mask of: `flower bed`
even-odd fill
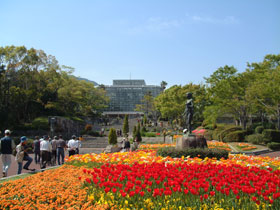
[[[0,185],[0,209],[107,209],[111,208],[118,209],[243,209],[280,209],[280,160],[276,158],[272,159],[268,157],[237,155],[230,155],[228,160],[223,159],[219,160],[206,158],[204,159],[183,157],[179,158],[161,157],[156,156],[156,151],[147,147],[145,151],[105,154],[91,154],[70,156],[65,165],[55,170],[50,170],[19,180],[6,182]]]
[[[107,205],[100,205],[96,206],[92,205],[91,201],[87,199],[87,188],[82,188],[81,183],[78,177],[86,177],[82,169],[72,166],[62,166],[61,168],[54,170],[50,170],[30,176],[26,178],[13,181],[10,181],[0,184],[0,209],[17,209],[21,210],[30,209],[40,209],[44,210],[49,209],[103,209],[107,208]]]
[[[237,148],[243,151],[248,151],[256,149],[257,147],[251,145],[247,143],[238,143],[237,146]]]

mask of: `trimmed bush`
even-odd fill
[[[247,131],[241,130],[236,130],[238,131],[234,131],[228,134],[224,137],[223,141],[228,142],[243,142],[245,139],[245,137],[247,133]]]
[[[156,137],[156,133],[152,132],[146,132],[142,133],[141,131],[141,135],[147,137]]]
[[[123,134],[124,136],[129,133],[129,128],[128,119],[128,115],[125,115],[124,121],[123,124]]]
[[[280,144],[280,131],[278,130],[268,129],[264,129],[262,134],[268,143],[269,142],[279,142]]]
[[[257,126],[255,129],[255,133],[258,134],[262,134],[262,133],[264,129],[264,127],[262,126]]]
[[[258,134],[254,134],[246,136],[245,139],[247,142],[254,144],[261,144],[265,142],[265,140],[262,134],[256,133]]]
[[[268,148],[272,149],[273,150],[280,150],[280,143],[278,142],[272,142],[267,144]]]
[[[213,132],[212,136],[214,140],[219,140],[219,136],[220,132],[222,132],[225,128],[227,126],[219,124],[218,126],[217,124],[217,127]]]
[[[204,128],[209,130],[213,130],[217,128],[217,125],[215,124],[209,124],[204,127]]]
[[[234,126],[230,125],[231,126],[226,126],[225,129],[218,134],[218,139],[219,141],[223,141],[223,140],[225,137],[226,136],[230,133],[234,132],[235,131],[242,130],[242,128],[238,126]]]
[[[108,136],[108,140],[109,144],[113,145],[117,144],[117,139],[116,130],[114,128],[110,128],[109,135]]]
[[[39,118],[35,118],[32,122],[32,127],[35,129],[49,130],[49,126],[48,117],[37,117]]]
[[[157,155],[159,156],[166,157],[168,156],[174,158],[181,158],[182,156],[186,157],[188,156],[192,158],[197,157],[199,157],[203,159],[207,157],[210,158],[217,158],[218,160],[222,158],[227,159],[228,159],[228,151],[215,149],[209,149],[195,148],[191,148],[180,150],[176,150],[175,147],[163,147],[165,148],[161,148],[157,151]]]
[[[209,141],[213,139],[212,134],[213,136],[213,130],[206,130],[205,135],[204,133],[204,137],[207,138],[205,139]]]
[[[99,137],[100,135],[100,133],[95,131],[90,131],[85,133],[87,133],[87,134],[95,137]]]

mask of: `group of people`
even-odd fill
[[[35,163],[40,165],[41,169],[45,169],[47,165],[55,166],[57,162],[58,165],[64,164],[65,150],[68,150],[69,156],[79,154],[79,149],[81,146],[81,138],[77,138],[74,134],[71,139],[67,142],[63,139],[61,135],[51,138],[46,135],[41,138],[38,136],[36,136],[34,141],[32,147],[34,154]],[[5,130],[5,136],[0,139],[0,150],[3,167],[3,177],[6,177],[8,173],[8,170],[11,164],[12,156],[15,155],[15,159],[18,165],[17,173],[21,175],[22,169],[33,171],[36,169],[30,169],[29,167],[33,160],[28,153],[27,137],[23,135],[20,139],[20,143],[16,146],[13,139],[11,137],[11,130]],[[23,166],[24,160],[26,162]]]

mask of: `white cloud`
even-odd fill
[[[227,16],[223,18],[217,18],[213,17],[201,16],[194,15],[194,16],[189,17],[193,22],[202,23],[219,24],[235,24],[239,23],[238,19],[237,19],[233,16]]]
[[[129,30],[129,31],[133,33],[142,32],[157,32],[171,29],[176,28],[178,28],[184,24],[184,22],[183,20],[179,20],[173,19],[174,20],[165,19],[158,17],[151,17],[147,19],[144,24],[133,27]]]

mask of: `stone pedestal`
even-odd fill
[[[120,152],[121,150],[121,148],[117,146],[113,145],[109,145],[105,148],[104,153],[111,153]]]
[[[206,147],[207,149],[207,142],[205,138],[201,136],[196,136],[192,134],[187,134],[189,135],[184,135],[181,137],[177,139],[176,144],[176,149],[179,150],[185,149],[188,148],[202,148]]]

